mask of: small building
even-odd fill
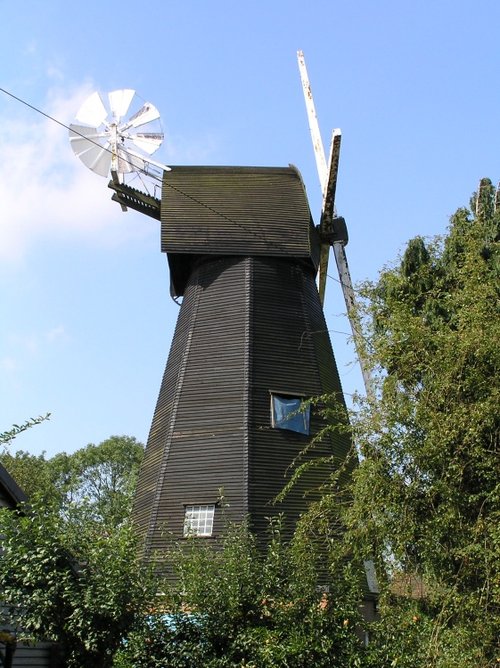
[[[8,472],[2,464],[0,464],[0,507],[5,507],[13,509],[17,507],[18,505],[27,501],[27,496]]]
[[[57,647],[53,642],[30,642],[24,638],[21,632],[8,623],[7,612],[0,607],[0,665],[6,668],[58,668]],[[26,495],[6,469],[0,463],[0,507],[14,510],[27,501]]]

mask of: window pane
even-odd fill
[[[211,536],[213,531],[213,525],[215,506],[214,504],[210,505],[194,505],[186,506],[185,512],[184,529],[184,536]]]
[[[276,428],[289,430],[309,435],[310,411],[310,406],[302,406],[302,398],[279,395],[272,395],[273,425]]]

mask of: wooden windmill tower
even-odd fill
[[[188,534],[215,538],[223,532],[225,522],[249,519],[252,530],[264,540],[269,515],[283,512],[291,529],[309,501],[304,492],[317,489],[331,471],[328,465],[311,468],[281,503],[273,507],[272,501],[283,488],[290,465],[325,424],[317,409],[302,404],[310,398],[332,393],[343,402],[340,381],[315,280],[322,248],[340,240],[335,229],[314,226],[301,176],[295,167],[165,167],[126,147],[131,141],[142,149],[158,147],[162,133],[141,131],[141,111],[124,122],[131,91],[110,94],[111,122],[105,121],[103,100],[78,120],[89,125],[73,125],[70,134],[76,152],[90,166],[109,160],[115,201],[161,221],[161,250],[167,254],[172,297],[183,299],[155,410],[137,490],[134,513],[148,555],[160,555],[166,544],[166,531],[180,539]],[[161,199],[142,193],[119,180],[124,167],[147,171],[157,168],[162,172]],[[331,456],[340,466],[350,451],[349,437],[339,431],[316,446],[308,456]],[[338,150],[330,166],[330,183],[322,221],[333,220]],[[150,104],[142,119],[154,120]],[[226,501],[222,509],[221,489]]]

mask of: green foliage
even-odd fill
[[[38,496],[46,499],[55,501],[60,498],[58,491],[55,487],[50,462],[43,453],[39,455],[33,455],[25,451],[19,450],[14,453],[7,451],[0,455],[0,461],[28,497]]]
[[[264,554],[259,550],[248,527],[230,527],[218,550],[198,539],[190,539],[181,546],[173,547],[169,560],[174,566],[178,582],[165,582],[157,612],[148,619],[142,632],[131,635],[126,648],[117,659],[117,666],[180,668],[234,668],[242,666],[265,668],[340,667],[357,666],[362,651],[356,629],[359,622],[359,595],[358,578],[345,568],[340,585],[331,577],[332,594],[326,596],[320,592],[314,545],[307,543],[304,535],[297,535],[290,545],[282,541],[280,522],[271,522],[270,527],[270,542]]]
[[[29,505],[20,513],[4,509],[0,514],[0,533],[3,537],[3,553],[0,562],[0,584],[3,602],[8,612],[7,618],[15,622],[24,635],[29,634],[35,639],[51,639],[59,644],[68,667],[110,666],[113,655],[127,632],[145,614],[154,588],[149,572],[137,560],[138,546],[129,521],[130,510],[137,473],[144,447],[132,437],[111,437],[97,446],[92,444],[70,455],[63,453],[49,459],[24,452],[4,453],[1,462],[30,496]]]
[[[86,522],[73,525],[55,508],[49,507],[46,502],[35,502],[25,509],[25,514],[4,509],[0,510],[0,532],[3,537],[3,553],[0,562],[0,585],[9,620],[13,620],[22,631],[36,639],[49,639],[59,642],[69,668],[104,667],[112,665],[112,657],[124,636],[138,618],[142,618],[151,599],[150,580],[146,571],[136,560],[137,546],[135,538],[129,526],[123,524],[111,532],[104,530],[101,523]]]
[[[98,520],[113,527],[129,518],[138,471],[143,457],[144,446],[133,437],[123,436],[113,436],[97,445],[89,444],[71,454],[60,453],[49,459],[44,454],[36,456],[23,451],[18,451],[14,454],[5,451],[1,457],[1,462],[29,497],[43,498],[49,503],[58,503],[62,511],[71,514],[74,518],[76,508],[82,522],[84,515],[93,521]]]
[[[61,453],[51,459],[50,463],[54,484],[62,496],[62,507],[76,506],[90,518],[115,526],[129,517],[139,468],[143,458],[144,446],[133,437],[123,436],[113,436],[97,445],[91,444],[71,454]]]
[[[481,624],[477,618],[471,618],[468,624],[457,625],[442,617],[445,612],[441,605],[434,605],[429,601],[389,596],[381,602],[379,620],[372,625],[372,641],[369,645],[363,665],[367,668],[383,668],[387,666],[401,668],[409,668],[438,666],[442,668],[473,667],[491,668],[499,664],[494,655],[489,659],[485,654],[486,648],[494,646],[498,639],[491,635],[491,626]]]
[[[12,440],[25,431],[30,428],[45,421],[50,419],[50,413],[35,418],[31,418],[26,421],[20,425],[14,424],[10,430],[0,433],[0,445],[7,446],[11,444]]]
[[[377,556],[381,572],[415,574],[426,589],[425,606],[403,596],[386,598],[372,648],[375,665],[480,667],[492,665],[498,655],[496,641],[500,631],[500,489],[498,479],[500,419],[500,242],[500,218],[493,205],[494,192],[490,182],[483,181],[477,217],[463,208],[453,216],[447,237],[427,243],[419,237],[410,242],[399,266],[383,271],[377,283],[365,286],[366,305],[365,320],[373,367],[379,374],[379,399],[353,416],[353,429],[363,460],[354,475],[353,500],[346,517],[351,543]],[[420,623],[408,622],[416,615]]]

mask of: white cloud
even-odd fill
[[[5,344],[15,351],[16,357],[24,360],[37,355],[40,349],[40,337],[39,333],[34,331],[26,333],[12,332],[7,335]],[[13,356],[12,359],[16,359]]]
[[[54,237],[82,236],[100,244],[114,244],[125,241],[124,235],[132,233],[129,227],[123,225],[123,215],[119,207],[111,201],[111,192],[107,188],[107,180],[92,173],[74,156],[69,144],[67,129],[33,111],[27,116],[24,109],[18,117],[0,116],[0,262],[21,260],[29,248],[41,241],[48,241]],[[46,96],[44,111],[67,126],[72,120],[82,102],[93,90],[88,83],[72,90],[51,89]]]
[[[0,369],[7,372],[11,372],[17,369],[18,365],[17,361],[12,357],[6,356],[0,359]]]
[[[72,123],[79,107],[96,88],[91,82],[71,87],[63,87],[64,72],[56,66],[48,65],[45,74],[53,82],[44,99],[36,105],[60,124],[13,100],[0,108],[0,263],[15,263],[23,259],[29,250],[55,238],[86,240],[99,245],[111,246],[126,243],[148,233],[146,226],[123,224],[129,222],[117,204],[111,201],[112,192],[107,188],[107,179],[92,173],[75,156],[70,146],[66,126]],[[217,139],[209,135],[188,141],[179,136],[173,138],[167,130],[164,148],[169,163],[211,163],[210,156],[216,151]]]
[[[3,347],[9,351],[0,359],[0,370],[11,374],[16,373],[30,365],[36,360],[42,359],[49,347],[69,339],[67,331],[63,325],[60,324],[47,330],[43,330],[26,332],[10,332],[4,338]]]
[[[68,336],[63,325],[59,325],[46,332],[45,337],[48,342],[51,343],[61,339],[64,339]]]
[[[38,47],[36,41],[32,40],[25,45],[21,52],[24,55],[34,55],[37,53]]]
[[[64,81],[64,73],[61,68],[53,64],[49,64],[46,68],[46,74],[47,78],[52,80],[61,82]]]

